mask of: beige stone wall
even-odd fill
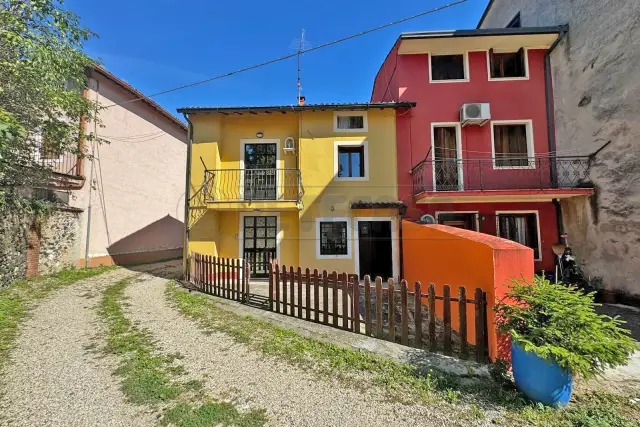
[[[97,126],[90,122],[86,124],[87,132],[95,132],[106,142],[95,146],[94,176],[91,181],[91,160],[84,159],[84,174],[88,180],[82,190],[72,192],[70,205],[84,210],[80,230],[80,247],[76,258],[84,260],[90,186],[92,186],[92,205],[89,256],[95,258],[123,254],[165,250],[183,247],[183,228],[186,149],[186,132],[143,102],[136,102],[112,107],[108,106],[132,99],[132,95],[113,82],[94,72],[90,82],[88,96],[107,108],[100,112],[101,125]]]
[[[640,80],[637,68],[640,60],[640,2],[628,0],[496,0],[483,23],[482,28],[503,27],[520,11],[523,26],[538,26],[570,24],[569,34],[552,54],[557,146],[562,155],[589,155],[608,142],[612,141],[595,159],[590,175],[597,187],[597,195],[587,199],[563,202],[563,216],[570,243],[578,257],[584,262],[584,270],[591,276],[602,277],[605,288],[640,296],[640,208]]]

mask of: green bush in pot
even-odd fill
[[[626,323],[617,316],[613,318],[598,314],[594,308],[600,305],[594,302],[595,292],[586,294],[574,287],[555,284],[540,276],[535,276],[533,285],[524,280],[514,280],[510,286],[505,298],[494,307],[497,315],[497,327],[500,332],[511,335],[511,339],[527,352],[532,352],[543,359],[557,363],[560,367],[585,378],[589,378],[602,374],[606,369],[626,364],[633,351],[640,349],[639,345],[629,335],[629,331],[620,327]]]

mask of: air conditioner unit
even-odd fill
[[[482,126],[486,123],[491,119],[490,108],[490,103],[468,103],[462,105],[460,112],[460,120],[463,127],[467,125],[478,125]]]

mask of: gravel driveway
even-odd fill
[[[307,373],[280,361],[266,358],[233,341],[222,333],[206,334],[193,322],[184,317],[174,308],[170,306],[164,294],[166,280],[148,276],[147,280],[137,281],[128,286],[125,292],[130,304],[125,310],[128,316],[152,333],[163,353],[179,353],[184,357],[180,362],[194,379],[204,379],[206,390],[218,398],[232,398],[239,408],[265,408],[270,419],[270,426],[324,426],[351,425],[384,426],[449,426],[469,424],[458,424],[450,412],[437,407],[409,406],[389,401],[376,388],[364,393],[343,387],[337,382],[316,379]]]
[[[0,379],[3,383],[0,389],[0,426],[127,426],[154,425],[155,421],[150,415],[142,412],[140,408],[126,404],[117,380],[112,374],[118,362],[90,350],[96,346],[95,338],[100,325],[95,308],[100,299],[100,291],[110,283],[138,274],[121,268],[77,283],[59,291],[39,305],[21,328],[21,334],[5,377]]]

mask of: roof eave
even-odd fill
[[[188,107],[178,108],[177,112],[184,114],[203,113],[248,113],[253,112],[257,113],[262,112],[281,112],[320,111],[346,111],[375,109],[398,108],[412,108],[416,106],[416,102],[397,102],[395,103],[373,103],[351,104],[329,104],[325,105],[321,104],[315,104],[300,106],[296,105],[284,106],[267,106],[245,107]]]
[[[548,26],[546,27],[532,27],[510,28],[473,29],[469,30],[436,31],[430,32],[406,32],[401,34],[400,37],[402,40],[417,39],[453,38],[464,37],[508,36],[515,35],[560,34],[563,30],[565,26]]]

